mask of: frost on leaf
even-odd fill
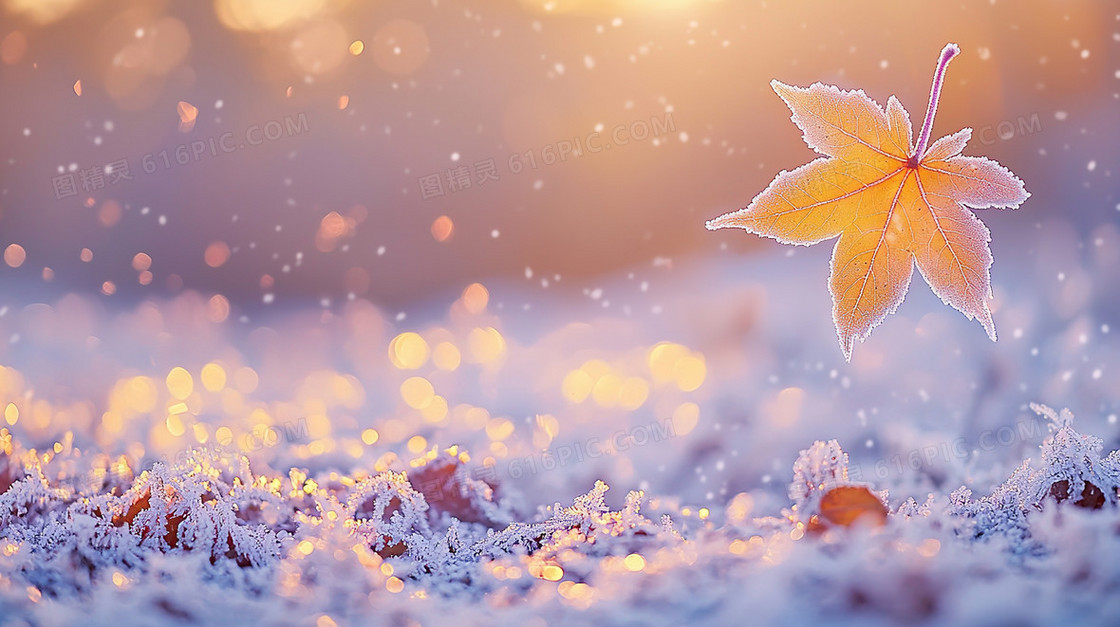
[[[456,447],[435,454],[434,459],[422,458],[416,462],[417,466],[408,473],[409,482],[424,496],[433,516],[452,518],[462,522],[481,523],[491,527],[498,527],[512,522],[512,513],[500,501],[497,495],[498,485],[496,481],[473,477],[471,469],[464,461],[465,453],[460,453]]]
[[[817,441],[809,448],[801,452],[793,467],[794,477],[789,487],[789,497],[794,503],[792,510],[796,519],[806,524],[811,531],[820,530],[827,523],[843,526],[850,526],[858,520],[863,523],[880,524],[885,523],[887,512],[881,498],[862,485],[849,481],[848,474],[848,457],[835,439],[827,442]]]
[[[1039,464],[1023,463],[1003,485],[978,500],[964,487],[948,498],[906,499],[893,513],[884,508],[885,494],[852,481],[847,457],[836,442],[815,442],[796,458],[789,494],[795,506],[769,518],[762,510],[774,507],[763,490],[738,494],[726,506],[693,515],[671,498],[646,499],[641,491],[628,492],[622,506],[609,506],[607,484],[599,482],[569,503],[539,509],[536,515],[514,511],[503,502],[504,491],[461,451],[431,452],[399,472],[345,474],[329,469],[291,469],[286,477],[252,473],[245,458],[219,459],[201,451],[172,467],[159,464],[116,489],[129,472],[68,482],[72,457],[17,456],[21,476],[0,496],[0,616],[33,624],[106,623],[119,616],[122,597],[153,623],[213,624],[242,618],[267,624],[314,623],[326,615],[338,624],[446,617],[448,607],[460,623],[513,622],[529,615],[558,615],[580,622],[704,622],[731,624],[747,615],[766,623],[827,623],[842,615],[856,622],[945,623],[978,616],[962,604],[986,604],[988,593],[1027,576],[1053,589],[1074,623],[1112,624],[1116,605],[1095,605],[1118,579],[1110,556],[1118,552],[1116,509],[1107,503],[1117,484],[1120,454],[1101,455],[1101,442],[1074,431],[1071,414],[1040,409],[1055,422]],[[1100,512],[1074,506],[1088,483],[1100,488],[1105,501]],[[869,533],[845,533],[844,525],[871,516],[883,524]],[[1028,623],[1035,608],[1028,603],[1006,623]],[[662,511],[679,511],[685,520],[681,533]],[[490,511],[507,512],[516,522],[498,524]],[[1063,480],[1071,486],[1060,500],[1051,489]],[[101,471],[109,459],[82,457]]]
[[[832,489],[823,495],[820,505],[820,519],[836,525],[849,526],[859,523],[867,523],[878,526],[886,522],[887,510],[882,501],[867,488],[859,486],[841,486]]]
[[[172,468],[160,463],[140,475],[125,492],[107,491],[77,498],[74,487],[50,478],[36,462],[27,467],[31,474],[0,496],[0,535],[26,545],[25,573],[41,590],[86,589],[96,577],[112,569],[147,569],[156,555],[176,555],[200,559],[211,566],[205,576],[214,579],[240,578],[238,570],[269,565],[279,557],[280,537],[268,527],[245,519],[240,513],[245,504],[264,501],[243,491],[242,486],[255,483],[246,463],[237,469],[199,452]]]
[[[227,559],[241,567],[259,566],[279,556],[279,543],[275,533],[264,525],[250,523],[238,513],[250,500],[239,494],[244,479],[230,468],[222,469],[211,465],[212,460],[204,456],[192,456],[183,464],[173,467],[159,463],[139,477],[132,488],[122,496],[102,500],[89,513],[118,529],[124,529],[137,539],[140,547],[165,552],[178,551],[206,554],[212,564]],[[253,483],[252,476],[244,478]]]
[[[1033,468],[1027,459],[992,494],[975,501],[971,500],[971,492],[963,487],[952,494],[951,513],[965,521],[960,530],[973,538],[986,538],[997,535],[1010,539],[1010,549],[1017,553],[1036,553],[1044,550],[1040,543],[1031,538],[1029,517],[1044,509],[1047,500],[1059,503],[1067,501],[1080,508],[1099,509],[1106,505],[1117,506],[1117,492],[1120,485],[1120,453],[1115,451],[1102,459],[1103,441],[1097,437],[1081,434],[1073,428],[1073,414],[1067,409],[1057,412],[1043,405],[1032,404],[1032,409],[1049,419],[1052,433],[1041,445],[1041,467]]]
[[[794,503],[794,511],[807,512],[819,512],[819,503],[823,494],[835,487],[848,484],[848,457],[835,439],[827,442],[816,441],[807,449],[801,451],[793,466],[794,477],[788,491],[789,497]]]
[[[1033,477],[1032,500],[1037,504],[1048,496],[1060,502],[1070,498],[1075,505],[1091,509],[1098,509],[1107,504],[1116,505],[1118,500],[1117,490],[1120,485],[1120,465],[1118,461],[1118,453],[1114,451],[1108,458],[1102,459],[1103,440],[1094,436],[1081,434],[1072,427],[1073,415],[1067,408],[1058,413],[1044,405],[1032,404],[1032,409],[1050,420],[1050,429],[1055,432],[1042,445],[1041,455],[1043,468]]]
[[[426,514],[428,507],[423,495],[412,487],[405,473],[386,471],[362,481],[355,486],[347,502],[347,512],[356,522],[356,531],[367,538],[373,550],[385,557],[403,554],[408,548],[407,542],[415,535],[425,537],[431,534]]]
[[[991,297],[989,231],[970,209],[1016,208],[1029,197],[1021,180],[993,160],[960,155],[972,133],[968,128],[928,144],[946,64],[960,51],[952,43],[942,51],[925,121],[915,145],[909,115],[893,95],[884,108],[861,91],[844,91],[818,82],[804,89],[774,81],[770,84],[792,111],[792,121],[802,130],[805,142],[823,156],[792,171],[781,173],[745,208],[708,221],[708,229],[738,228],[788,244],[809,245],[836,238],[828,286],[833,300],[833,319],[845,359],[850,359],[855,340],[862,340],[903,302],[915,266],[939,298],[971,319],[977,319],[994,342],[997,336],[987,301]]]

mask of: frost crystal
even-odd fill
[[[406,474],[388,471],[362,481],[355,487],[347,502],[346,512],[355,522],[356,531],[367,538],[375,551],[384,557],[403,554],[407,548],[408,541],[415,535],[426,537],[431,534],[426,515],[428,507],[423,495],[414,489],[408,480]]]
[[[601,481],[570,503],[541,508],[535,516],[517,515],[492,473],[456,448],[430,451],[405,471],[357,472],[353,477],[326,470],[291,469],[286,478],[254,474],[245,458],[195,450],[171,467],[160,462],[134,478],[126,461],[63,452],[50,459],[3,441],[0,471],[11,483],[0,496],[0,611],[5,622],[102,624],[119,615],[124,594],[154,623],[220,623],[240,618],[266,624],[347,622],[441,619],[450,606],[469,624],[491,621],[498,607],[504,620],[576,610],[582,622],[735,621],[747,614],[766,623],[834,622],[840,616],[945,624],[985,616],[989,593],[1041,572],[1056,591],[1045,614],[1109,625],[1120,605],[1103,592],[1120,581],[1114,565],[1120,549],[1115,523],[1120,452],[1101,457],[1103,442],[1075,431],[1071,413],[1038,409],[1054,423],[1037,468],[1026,461],[988,495],[978,499],[964,486],[947,497],[906,498],[892,511],[884,506],[885,494],[849,480],[847,455],[835,441],[813,443],[795,460],[789,494],[792,507],[780,516],[750,518],[753,509],[773,495],[740,492],[723,511],[685,507],[632,490],[617,510],[607,504],[608,485]],[[1007,622],[1031,622],[1030,605],[1025,604]],[[847,521],[875,513],[874,526],[852,525]],[[685,518],[679,532],[665,511],[678,512]],[[635,615],[620,620],[617,607]]]
[[[797,520],[808,521],[810,517],[820,512],[821,497],[836,487],[863,485],[849,480],[848,473],[849,458],[835,439],[827,442],[816,441],[807,449],[801,451],[793,466],[794,476],[788,490],[789,499],[794,503],[792,509]]]
[[[1066,408],[1059,413],[1046,406],[1032,404],[1032,409],[1049,419],[1052,434],[1041,445],[1041,468],[1033,469],[1027,459],[990,495],[975,501],[970,500],[971,492],[963,487],[952,494],[950,512],[964,519],[959,531],[972,538],[1004,537],[1009,543],[1009,549],[1015,554],[1042,554],[1047,549],[1031,535],[1031,516],[1044,508],[1047,501],[1061,502],[1070,499],[1079,507],[1094,509],[1117,504],[1117,487],[1120,483],[1120,453],[1115,451],[1105,458],[1100,458],[1104,441],[1095,437],[1081,434],[1073,428],[1073,414]]]
[[[1032,404],[1032,409],[1050,420],[1053,435],[1044,442],[1041,448],[1042,469],[1031,477],[1031,501],[1038,504],[1048,495],[1060,501],[1072,497],[1077,504],[1098,509],[1105,503],[1117,505],[1117,487],[1120,483],[1120,466],[1117,462],[1118,453],[1114,451],[1108,458],[1102,459],[1103,441],[1099,438],[1078,433],[1072,426],[1073,415],[1067,408],[1058,413],[1044,405]]]

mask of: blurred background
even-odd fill
[[[837,437],[868,464],[964,438],[971,451],[984,431],[1026,420],[1028,400],[1069,405],[1085,416],[1082,430],[1116,441],[1120,258],[1117,115],[1120,111],[1120,11],[1107,2],[832,3],[600,0],[467,1],[217,0],[208,1],[0,0],[0,364],[5,426],[34,446],[85,446],[138,459],[269,425],[307,425],[299,446],[251,449],[265,463],[334,466],[419,454],[436,444],[464,443],[498,466],[545,450],[672,419],[676,437],[555,473],[520,477],[538,494],[566,497],[598,476],[656,488],[709,503],[756,485],[784,486],[794,454],[813,440]],[[974,128],[966,154],[993,157],[1022,178],[1033,196],[1016,212],[979,211],[992,232],[994,301],[1000,343],[939,302],[917,278],[906,302],[846,364],[835,342],[826,285],[831,244],[794,249],[739,232],[706,232],[704,220],[746,205],[776,174],[813,158],[769,81],[861,88],[881,104],[895,93],[920,125],[938,52],[950,40],[964,51],[949,69],[933,136]],[[921,481],[971,481],[970,459],[937,459]],[[1015,466],[1041,439],[1017,438],[995,456]]]
[[[722,245],[743,254],[775,245],[738,233],[706,233],[703,220],[745,205],[781,169],[792,169],[812,157],[768,81],[805,85],[817,81],[863,89],[880,103],[896,93],[920,126],[937,51],[951,40],[964,50],[949,72],[935,136],[970,126],[977,132],[966,153],[994,157],[1026,180],[1034,197],[1019,215],[985,215],[996,236],[997,276],[1045,222],[1078,242],[1116,219],[1117,10],[1107,3],[1086,2],[966,3],[944,6],[679,0],[370,2],[335,0],[219,0],[186,3],[95,0],[4,0],[0,5],[0,230],[4,247],[17,243],[22,265],[2,269],[6,285],[34,293],[114,291],[113,304],[186,288],[222,293],[236,306],[259,306],[268,294],[278,302],[337,300],[351,293],[402,311],[478,279],[562,276],[559,286],[582,290],[599,275],[715,253]]]

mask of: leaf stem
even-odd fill
[[[960,53],[960,49],[956,44],[950,43],[942,49],[931,89],[929,101],[922,129],[914,153],[912,160],[919,163],[927,149],[937,108],[946,69],[950,61]]]

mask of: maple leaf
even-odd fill
[[[893,95],[885,110],[862,91],[844,91],[818,82],[805,89],[772,81],[771,86],[790,108],[808,146],[824,156],[789,172],[783,171],[747,207],[707,222],[707,229],[736,227],[789,244],[809,245],[839,237],[832,255],[829,285],[833,301],[833,318],[845,358],[850,361],[854,340],[865,341],[874,327],[903,302],[915,263],[923,277],[942,301],[981,323],[994,342],[997,336],[986,299],[991,298],[989,231],[969,209],[1016,208],[1030,196],[1020,179],[991,159],[960,155],[971,135],[970,127],[929,143],[945,70],[960,48],[950,43],[941,52],[921,133],[914,145],[909,114]]]

